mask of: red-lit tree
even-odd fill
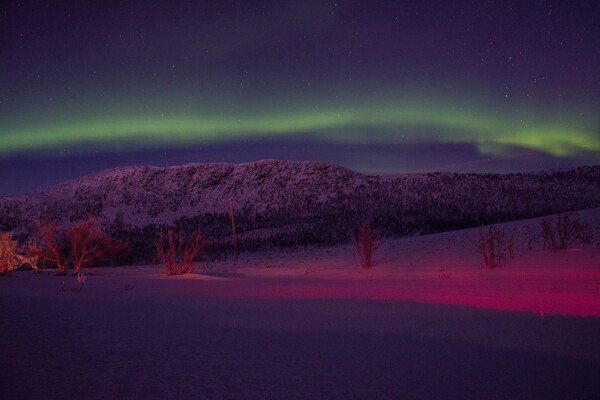
[[[39,260],[46,261],[55,264],[59,271],[58,275],[66,275],[68,266],[69,250],[64,236],[64,232],[60,230],[56,221],[47,221],[39,220],[37,223],[37,231],[38,238],[30,243],[27,247],[26,252],[28,257],[33,257]]]
[[[12,237],[12,232],[2,232],[0,235],[0,276],[6,275],[8,273],[14,270],[18,266],[18,262],[17,243]]]
[[[68,238],[70,249],[70,259],[75,270],[74,274],[78,274],[84,266],[95,261],[105,259],[120,252],[124,247],[122,243],[106,234],[103,230],[97,218],[91,218],[66,228],[66,237]]]
[[[26,258],[37,261],[41,260],[55,264],[59,271],[59,275],[66,275],[69,264],[75,268],[74,274],[78,274],[82,268],[92,262],[105,259],[117,254],[125,248],[124,244],[104,233],[100,224],[96,217],[79,222],[64,229],[60,228],[57,222],[38,221],[38,228],[37,237],[29,241],[25,247]]]

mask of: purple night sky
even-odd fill
[[[6,1],[0,5],[0,195],[22,193],[98,170],[121,165],[176,165],[191,162],[243,162],[269,158],[331,162],[366,173],[392,173],[438,171],[525,171],[600,163],[600,1],[251,1]]]

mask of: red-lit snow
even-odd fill
[[[103,268],[89,274],[81,293],[71,291],[76,279],[53,276],[51,271],[36,275],[24,271],[0,279],[1,357],[3,369],[0,388],[2,399],[97,399],[120,398],[143,399],[433,399],[437,398],[526,399],[599,399],[600,392],[600,247],[595,243],[563,252],[527,248],[527,238],[540,229],[538,219],[505,224],[506,230],[516,229],[516,255],[505,266],[488,271],[468,238],[475,230],[382,241],[372,269],[363,270],[349,245],[295,253],[242,255],[240,261],[200,262],[194,275],[167,277],[160,266]],[[598,226],[599,210],[580,212],[583,219]]]

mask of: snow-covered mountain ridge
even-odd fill
[[[218,163],[204,164],[189,164],[173,167],[158,167],[144,166],[120,167],[102,171],[36,191],[26,195],[0,198],[0,219],[6,215],[7,208],[34,215],[49,213],[46,217],[75,220],[89,216],[99,216],[107,220],[120,213],[127,222],[137,225],[160,222],[169,223],[175,218],[197,214],[227,212],[230,198],[235,208],[253,209],[259,211],[269,208],[276,208],[306,197],[319,202],[326,202],[337,196],[350,193],[357,185],[365,185],[369,178],[344,168],[318,162],[298,162],[274,160],[264,160],[255,163],[233,164]]]

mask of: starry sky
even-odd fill
[[[439,0],[403,1],[241,1],[5,1],[0,6],[0,195],[19,194],[99,170],[122,165],[177,165],[192,162],[245,162],[269,158],[326,161],[371,174],[443,171],[470,172],[511,172],[600,164],[600,1],[461,1]]]

